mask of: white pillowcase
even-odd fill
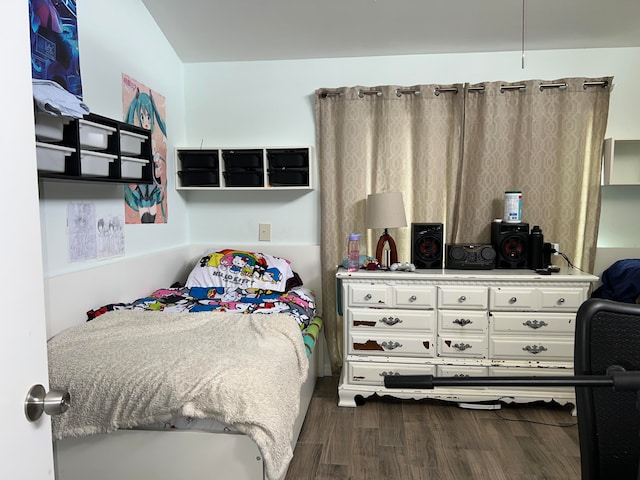
[[[289,260],[267,254],[228,249],[209,253],[202,257],[193,268],[186,282],[185,287],[223,287],[227,289],[245,288],[261,288],[281,292],[286,291],[286,284],[288,279],[294,276]]]

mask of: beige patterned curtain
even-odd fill
[[[467,86],[465,94],[464,153],[459,185],[450,184],[455,198],[453,214],[448,220],[450,238],[455,242],[472,242],[491,243],[490,229],[491,219],[503,217],[504,191],[520,189],[523,193],[522,222],[541,226],[546,241],[560,244],[560,250],[580,269],[592,271],[595,254],[600,208],[600,192],[602,148],[607,120],[611,78],[571,78],[551,81],[532,80],[510,84],[496,82]]]
[[[434,85],[408,86],[358,87],[316,91],[316,118],[321,189],[321,237],[323,297],[322,315],[325,323],[325,333],[333,372],[338,374],[342,361],[342,318],[336,314],[337,289],[335,277],[336,267],[346,255],[349,232],[362,233],[361,253],[374,256],[376,243],[382,230],[365,230],[365,200],[368,194],[389,191],[402,191],[408,222],[445,222],[448,204],[453,209],[453,198],[449,198],[447,185],[457,177],[462,144],[463,106],[463,85],[438,86]],[[400,261],[410,261],[410,227],[389,230],[396,242]]]
[[[364,233],[361,251],[372,255],[381,231],[368,231],[364,229],[365,201],[368,194],[386,191],[402,191],[408,223],[445,223],[446,243],[489,243],[491,219],[502,218],[504,191],[523,190],[523,221],[541,227],[546,241],[560,244],[560,249],[577,267],[591,271],[594,261],[600,205],[601,150],[606,127],[611,77],[594,79],[577,78],[548,81],[533,80],[508,84],[498,82],[468,85],[398,87],[394,86],[323,89],[316,92],[316,122],[321,191],[321,221],[323,301],[322,315],[326,326],[325,333],[333,372],[338,373],[342,363],[342,318],[336,313],[337,291],[335,268],[346,254],[347,239],[350,232]],[[396,241],[400,261],[410,261],[410,227],[389,230]]]

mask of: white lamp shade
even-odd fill
[[[402,194],[401,192],[385,192],[368,195],[366,202],[366,225],[367,229],[406,227],[407,225]]]

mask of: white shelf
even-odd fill
[[[603,152],[603,185],[640,185],[640,140],[626,140],[609,138],[605,140]]]

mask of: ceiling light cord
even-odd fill
[[[522,17],[521,40],[521,68],[524,69],[525,67],[525,1],[527,0],[522,0]]]

